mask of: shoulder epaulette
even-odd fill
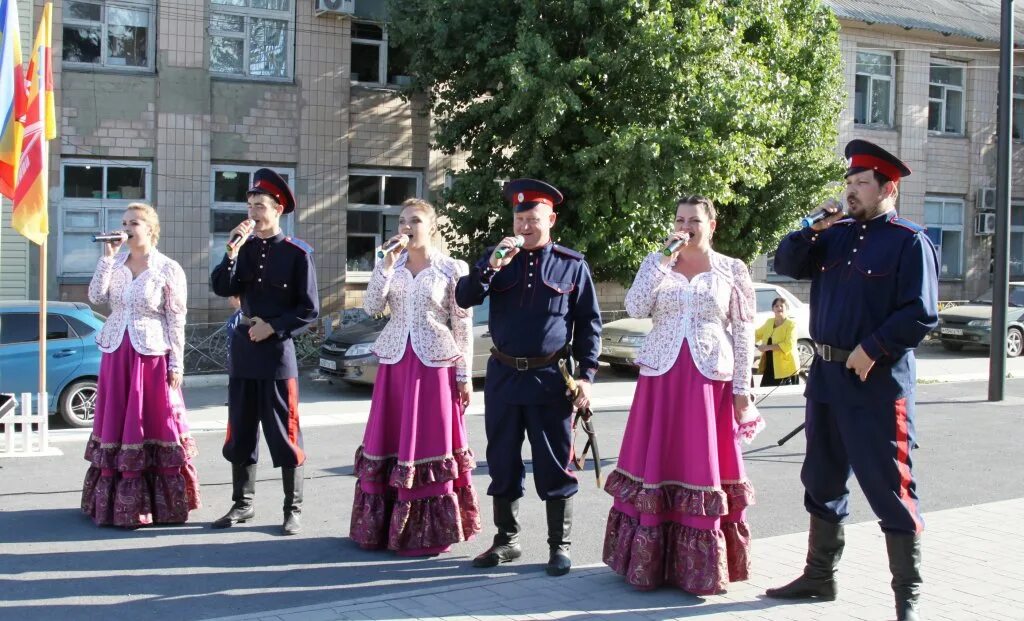
[[[294,237],[286,236],[283,240],[302,250],[307,254],[313,254],[313,248],[309,244],[302,240]]]
[[[890,220],[891,224],[908,230],[914,233],[919,233],[925,230],[925,227],[906,219],[899,217],[895,217]]]
[[[552,250],[562,255],[578,260],[584,260],[584,255],[576,251],[558,244],[553,244]]]

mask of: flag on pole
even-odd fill
[[[26,93],[23,71],[19,23],[16,0],[0,0],[0,194],[13,200],[15,194],[16,178],[22,147],[23,126],[19,121],[25,113]]]
[[[27,73],[28,89],[24,128],[23,147],[16,183],[12,221],[13,228],[36,244],[43,245],[49,232],[48,219],[48,141],[56,138],[56,126],[51,54],[52,16],[52,3],[47,2],[44,7]]]

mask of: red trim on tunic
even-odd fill
[[[304,450],[298,445],[299,425],[298,398],[298,384],[296,378],[291,378],[286,380],[287,384],[288,410],[288,438],[289,444],[296,457],[296,465],[298,466],[303,464],[305,460]]]
[[[909,427],[907,416],[906,399],[902,398],[895,401],[896,429],[896,460],[900,478],[899,493],[899,498],[910,514],[915,524],[915,533],[920,534],[923,530],[923,526],[919,520],[917,502],[909,493],[909,488],[912,481],[912,476],[909,461],[910,444],[909,435]]]

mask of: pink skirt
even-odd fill
[[[481,530],[478,500],[470,476],[475,464],[468,442],[453,367],[430,367],[423,365],[408,342],[404,355],[398,363],[380,365],[374,386],[371,408],[362,444],[356,452],[354,473],[357,478],[349,536],[365,549],[387,548],[405,556],[432,555],[447,551],[452,544],[470,539]]]
[[[667,583],[693,594],[704,595],[723,592],[728,582],[748,579],[750,536],[743,509],[753,503],[753,489],[745,475],[740,447],[737,439],[731,382],[709,380],[698,371],[685,340],[675,363],[665,375],[639,377],[616,469],[609,477],[604,489],[615,498],[607,523],[603,555],[604,562],[638,589],[652,589]]]
[[[155,523],[185,523],[190,511],[200,506],[198,477],[192,462],[197,453],[196,444],[189,434],[181,389],[172,390],[167,383],[167,359],[165,355],[152,356],[136,353],[126,332],[117,351],[102,354],[93,428],[84,456],[91,464],[86,473],[81,508],[96,524],[132,528]]]

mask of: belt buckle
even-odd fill
[[[832,361],[832,349],[830,345],[823,344],[821,347],[821,356],[823,361],[830,362]]]
[[[529,362],[527,358],[516,357],[514,358],[515,364],[515,369],[518,371],[525,371],[529,369]]]

